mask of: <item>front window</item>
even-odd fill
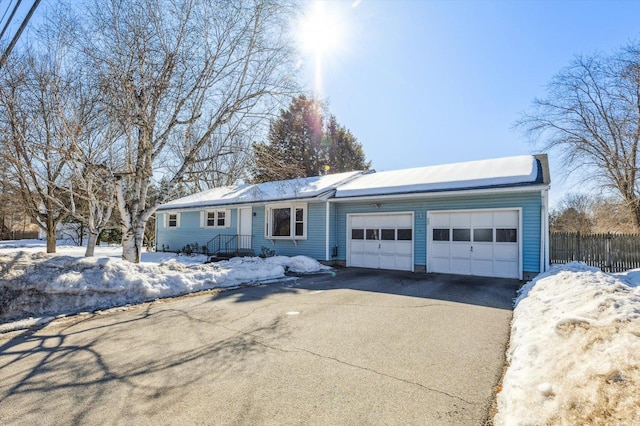
[[[210,210],[205,212],[204,221],[204,226],[213,228],[214,227],[228,227],[227,225],[228,215],[226,210]]]
[[[280,208],[272,210],[272,215],[273,229],[272,236],[286,237],[291,235],[291,208]]]
[[[266,228],[267,238],[285,238],[302,239],[306,238],[306,205],[278,205],[271,207],[267,207],[267,214],[266,216],[267,224]]]

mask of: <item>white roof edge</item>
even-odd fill
[[[310,194],[302,194],[302,197],[291,196],[291,194],[286,194],[279,198],[273,196],[262,199],[249,199],[245,201],[239,199],[244,194],[264,184],[275,184],[306,179],[321,178],[328,175],[288,179],[279,181],[266,182],[262,184],[250,184],[215,188],[198,193],[183,197],[189,200],[183,203],[179,203],[180,198],[162,204],[155,210],[161,212],[172,211],[197,210],[221,208],[230,208],[242,206],[257,205],[285,202],[306,202],[325,198],[333,196],[337,187],[350,182],[362,175],[364,171],[351,171],[327,176],[332,176],[336,177],[341,174],[346,175],[341,179],[315,191]],[[206,192],[226,188],[235,190],[240,189],[237,195],[225,198],[216,198],[209,200],[199,200],[193,201],[193,197]]]
[[[405,194],[414,192],[423,194],[432,192],[461,191],[467,189],[475,189],[510,186],[521,186],[547,182],[538,182],[540,159],[533,155],[521,155],[515,156],[438,165],[386,171],[359,176],[355,181],[340,185],[337,189],[335,198],[343,198]]]
[[[251,201],[243,203],[224,204],[206,205],[182,206],[184,207],[176,206],[171,206],[155,210],[158,212],[172,212],[192,210],[208,210],[206,209],[214,210],[217,208],[237,208],[253,206],[260,206],[270,204],[303,202],[324,201],[328,201],[322,197],[327,194],[324,193],[314,197],[281,199],[269,200]],[[336,191],[334,189],[330,192]]]
[[[338,198],[332,198],[327,201],[334,203],[344,202],[365,201],[392,199],[434,198],[441,197],[449,197],[454,196],[495,193],[509,193],[536,192],[549,189],[550,185],[546,184],[531,184],[533,185],[513,186],[507,187],[470,189],[446,191],[425,192],[421,192],[398,194],[355,196],[346,196]]]

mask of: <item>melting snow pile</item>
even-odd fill
[[[510,345],[507,355],[509,366],[504,378],[502,390],[497,396],[498,412],[494,420],[496,425],[597,424],[640,424],[640,291],[638,287],[640,272],[632,271],[625,274],[608,274],[580,263],[573,263],[554,268],[523,287],[517,300],[514,312]]]
[[[282,256],[267,259],[255,258],[236,258],[218,263],[202,264],[203,258],[195,259],[201,263],[189,263],[189,258],[174,258],[158,263],[145,262],[136,264],[108,257],[85,258],[22,251],[10,253],[0,253],[0,322],[34,316],[63,314],[107,308],[183,294],[206,289],[234,286],[241,284],[277,279],[285,276],[285,269],[300,273],[317,272],[330,269],[307,257],[299,256],[290,258]]]

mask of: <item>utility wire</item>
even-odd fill
[[[1,40],[9,26],[12,20],[20,5],[22,0],[18,0],[16,5],[15,5],[13,10],[6,23],[3,29],[0,33],[0,40]]]
[[[0,59],[0,70],[6,61],[8,56],[14,47],[27,24],[33,14],[37,8],[41,0],[35,0],[25,18],[22,22],[18,30],[10,43]]]
[[[0,23],[3,22],[8,12],[11,7],[11,5],[13,2],[13,0],[10,0],[5,11],[0,19]],[[1,0],[0,1],[1,3]]]

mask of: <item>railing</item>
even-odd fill
[[[246,235],[224,234],[219,234],[207,243],[207,250],[208,254],[222,255],[245,254],[253,253],[251,244],[252,242],[252,235]]]
[[[552,232],[550,236],[550,260],[552,264],[562,264],[574,261],[581,261],[591,266],[595,266],[607,272],[620,272],[640,267],[640,235],[628,234],[589,234],[558,232]]]

